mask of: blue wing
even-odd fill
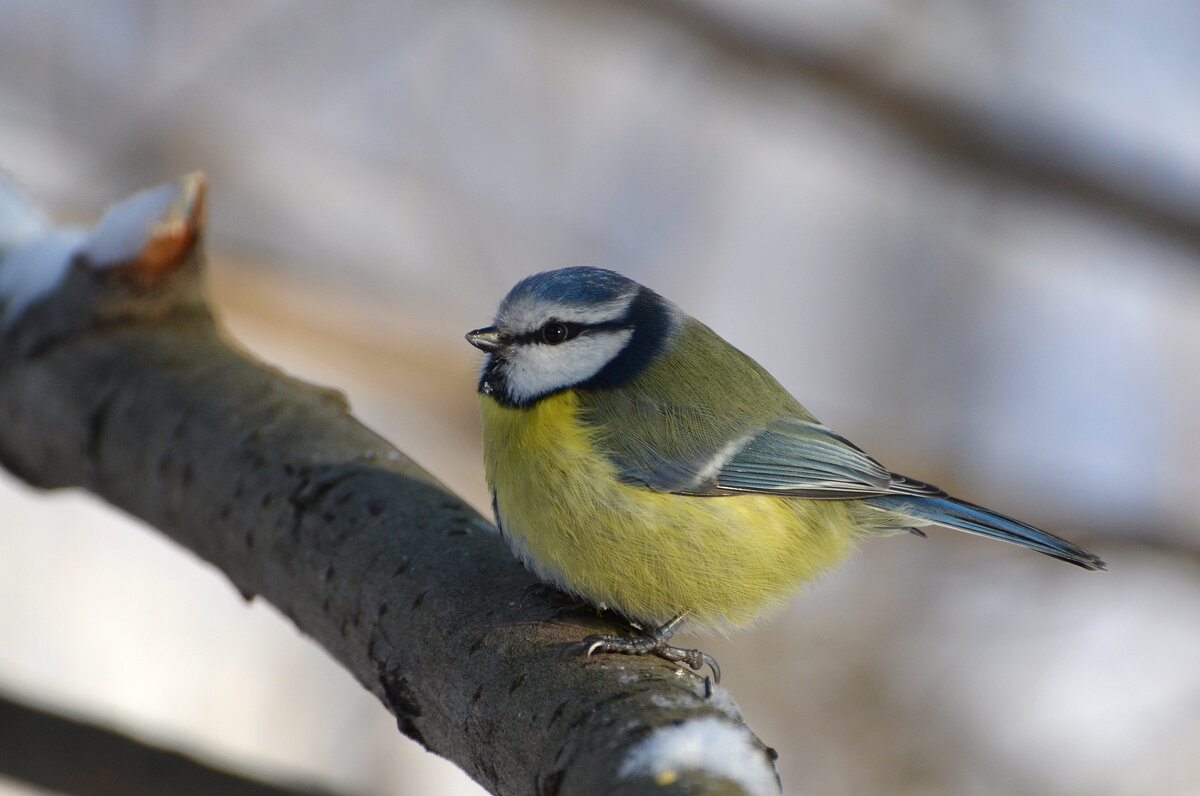
[[[818,422],[800,419],[788,419],[775,422],[768,427],[750,435],[716,470],[714,485],[722,491],[743,492],[763,492],[796,497],[841,499],[890,494],[941,496],[944,492],[927,484],[894,474],[855,445]]]
[[[695,495],[726,495],[751,491],[816,499],[842,499],[894,494],[941,496],[944,492],[926,484],[895,475],[856,446],[805,414],[767,419],[735,411],[716,415],[700,404],[665,404],[645,394],[627,393],[588,397],[587,412],[594,428],[608,431],[598,441],[623,478],[656,491]]]

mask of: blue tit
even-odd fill
[[[699,629],[723,631],[744,626],[783,604],[798,588],[845,559],[858,538],[912,531],[934,524],[1022,545],[1089,570],[1106,568],[1097,556],[1069,542],[1017,520],[952,497],[935,486],[894,473],[815,418],[757,363],[655,292],[613,271],[575,266],[537,274],[518,282],[501,302],[492,326],[469,332],[466,340],[487,354],[477,391],[483,419],[486,476],[497,524],[515,555],[543,581],[624,616],[644,632],[637,637],[592,636],[582,642],[584,652],[653,653],[698,669],[716,662],[702,652],[667,645],[683,620]]]

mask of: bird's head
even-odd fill
[[[662,349],[679,322],[680,311],[653,291],[613,271],[590,267],[571,267],[535,274],[518,282],[501,302],[492,326],[472,331],[465,336],[470,343],[488,354],[479,383],[479,391],[509,406],[527,406],[544,397],[568,388],[603,388],[617,386],[641,372]]]

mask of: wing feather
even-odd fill
[[[625,394],[602,403],[608,417],[596,428],[636,429],[636,433],[614,433],[602,436],[599,442],[624,479],[656,491],[695,495],[725,495],[737,493],[763,493],[820,499],[845,499],[893,494],[942,495],[942,491],[923,483],[890,473],[885,467],[844,438],[816,421],[799,416],[763,424],[762,419],[735,413],[718,417],[696,405],[667,405],[655,401],[645,394]]]
[[[790,419],[777,422],[755,435],[722,466],[716,477],[717,486],[725,490],[744,492],[759,492],[811,498],[851,498],[900,493],[907,494],[941,494],[940,489],[890,473],[885,467],[841,436],[815,421]]]
[[[740,493],[764,493],[798,497],[840,499],[888,495],[943,495],[936,487],[896,475],[841,436],[821,424],[756,363],[693,319],[685,318],[669,352],[621,388],[579,391],[581,420],[596,433],[596,443],[616,467],[621,478],[655,491],[694,495],[728,495]]]

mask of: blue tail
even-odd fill
[[[1107,566],[1101,559],[1088,551],[1040,529],[982,507],[950,497],[929,497],[906,495],[888,495],[863,499],[863,503],[916,520],[920,520],[1024,546],[1044,554],[1090,570],[1104,570]]]

